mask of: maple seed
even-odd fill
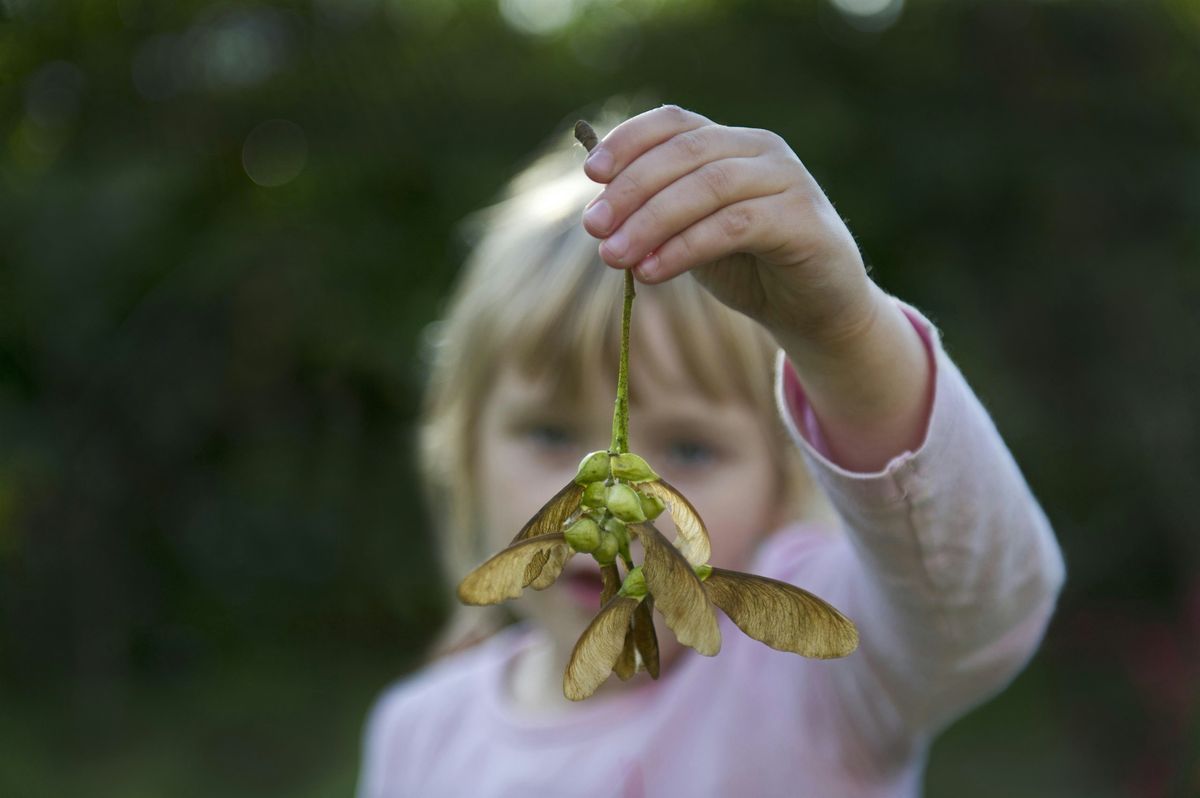
[[[582,496],[581,502],[583,506],[591,508],[600,508],[604,507],[607,490],[607,486],[603,480],[598,480],[587,485]]]
[[[590,696],[609,676],[622,653],[627,632],[634,614],[640,602],[632,598],[617,596],[606,604],[585,630],[576,643],[564,674],[564,696],[573,701],[582,700]]]
[[[666,540],[651,523],[637,524],[633,529],[642,542],[644,550],[643,566],[647,586],[666,622],[681,643],[706,656],[715,656],[720,649],[721,637],[712,603],[692,568],[676,547]]]
[[[773,648],[812,658],[828,659],[847,656],[858,647],[858,632],[853,622],[828,603],[811,593],[784,582],[766,577],[713,567],[702,585],[711,601],[723,610],[745,634]]]
[[[629,485],[618,483],[609,487],[606,496],[606,507],[612,515],[621,520],[630,523],[636,523],[644,521],[646,517],[637,493]]]
[[[628,529],[625,523],[613,517],[609,517],[603,522],[602,527],[604,531],[613,535],[618,540],[618,550],[624,559],[628,562],[630,558],[629,545],[630,538]]]
[[[583,458],[578,468],[574,482],[580,485],[587,485],[597,481],[606,480],[610,474],[609,462],[610,458],[609,453],[605,450],[601,450],[590,453]]]
[[[633,637],[640,666],[648,672],[652,679],[659,679],[660,667],[657,637],[652,618],[653,598],[649,593],[638,605],[635,611],[630,631]]]
[[[558,577],[568,556],[572,553],[565,541],[562,533],[552,533],[522,540],[509,546],[475,569],[463,579],[458,588],[458,598],[466,605],[489,605],[520,596],[523,588],[533,586],[536,590],[548,586]]]
[[[629,452],[625,452],[615,456],[611,462],[612,477],[632,483],[640,483],[659,479],[659,477],[642,457]]]
[[[647,593],[647,589],[644,574],[641,566],[637,566],[629,571],[624,580],[618,594],[619,595],[640,599],[645,597]]]
[[[564,535],[566,541],[575,551],[583,553],[590,553],[596,550],[600,544],[601,532],[600,528],[596,522],[590,518],[584,517],[579,519],[566,529]]]
[[[628,540],[628,528],[625,523],[614,517],[608,516],[603,520],[602,527],[604,530],[613,534],[620,540],[623,538]]]
[[[614,563],[600,567],[602,586],[600,601],[600,607],[603,608],[610,600],[616,596],[621,587],[621,580],[617,566]]]
[[[514,544],[520,541],[541,535],[560,532],[564,524],[577,510],[584,487],[569,481],[557,494],[548,501],[525,525],[512,540]]]
[[[711,556],[711,547],[708,532],[700,515],[687,499],[678,490],[662,479],[638,485],[638,489],[643,495],[655,495],[664,502],[677,530],[677,536],[674,543],[688,562],[695,566],[707,562]]]
[[[642,508],[647,520],[652,520],[658,517],[665,509],[665,503],[657,496],[653,494],[644,494],[639,491],[638,494]]]
[[[613,564],[619,551],[619,542],[617,536],[606,530],[601,533],[598,547],[591,553],[597,562],[602,565],[609,565]]]

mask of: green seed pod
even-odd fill
[[[571,548],[578,552],[589,553],[595,551],[600,544],[601,530],[598,524],[590,518],[582,517],[569,526],[564,533],[564,538]]]
[[[629,544],[630,538],[628,530],[625,524],[616,518],[611,516],[601,525],[604,531],[615,536],[618,542],[618,551],[626,563],[631,563],[631,556],[629,548]]]
[[[708,578],[712,573],[713,569],[711,565],[706,563],[693,568],[697,576],[702,582],[708,579]]]
[[[614,562],[619,550],[619,543],[616,537],[612,533],[606,532],[601,532],[598,547],[592,553],[593,556],[600,565],[610,565]]]
[[[643,571],[641,566],[637,566],[628,572],[619,591],[618,595],[639,599],[644,598],[647,594],[647,588]]]
[[[590,453],[583,458],[578,468],[574,481],[581,485],[587,485],[597,481],[602,481],[608,479],[610,472],[609,461],[610,457],[606,449]]]
[[[609,512],[617,518],[628,523],[637,523],[647,520],[637,493],[629,485],[618,483],[608,487],[606,498],[606,506]]]
[[[610,516],[605,519],[601,525],[603,530],[616,536],[618,541],[623,540],[628,541],[629,537],[628,529],[626,524],[614,517]]]
[[[604,507],[607,487],[604,481],[598,480],[587,485],[582,497],[581,502],[583,506],[591,508],[600,508]]]
[[[616,455],[612,460],[611,465],[613,477],[633,483],[645,482],[659,479],[659,477],[642,457],[632,453],[627,452]]]
[[[659,496],[643,494],[639,490],[638,494],[643,512],[648,520],[652,520],[658,517],[665,509],[665,504]]]

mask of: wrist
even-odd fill
[[[929,413],[933,368],[924,340],[896,302],[879,288],[869,315],[864,315],[857,335],[847,335],[838,346],[814,350],[803,344],[780,343],[794,368],[827,447],[829,459],[850,471],[875,472],[904,450],[915,451],[920,443]]]
[[[865,286],[856,299],[848,302],[837,314],[838,320],[827,322],[820,333],[807,333],[796,329],[784,328],[772,331],[773,336],[800,374],[816,375],[845,370],[848,363],[867,359],[877,349],[873,340],[880,334],[881,320],[894,309],[894,303],[876,284],[864,275]]]

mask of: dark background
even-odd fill
[[[108,0],[0,0],[0,795],[346,796],[356,780],[361,725],[373,695],[411,665],[446,612],[414,483],[413,428],[422,376],[417,336],[437,312],[466,250],[455,224],[491,199],[530,152],[614,94],[633,98],[635,112],[669,100],[729,124],[769,128],[787,138],[850,223],[879,283],[927,312],[994,418],[1053,522],[1067,555],[1069,581],[1042,652],[1006,693],[953,726],[933,747],[929,796],[1159,796],[1200,794],[1200,535],[1197,530],[1200,372],[1200,2],[913,1],[871,17],[840,10],[829,0],[760,2],[661,0],[354,0],[250,4]]]

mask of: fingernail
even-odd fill
[[[586,165],[594,172],[605,176],[613,166],[613,159],[611,154],[601,146],[597,146],[589,155],[586,160]]]
[[[621,261],[629,245],[628,238],[625,232],[621,231],[605,240],[603,245],[611,257]]]
[[[606,233],[611,226],[613,213],[610,205],[607,201],[601,200],[592,205],[585,213],[583,219],[584,223],[597,231],[601,233]]]
[[[646,281],[653,280],[657,275],[659,268],[659,260],[656,254],[652,253],[642,260],[642,261],[636,269],[637,275],[641,280]]]

